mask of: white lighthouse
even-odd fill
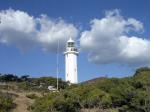
[[[65,71],[66,69],[65,73],[66,71],[65,75],[66,81],[68,81],[73,84],[79,83],[78,82],[77,67],[77,57],[78,53],[77,49],[75,45],[75,42],[70,38],[67,42],[66,47],[66,51],[64,52],[65,56]]]

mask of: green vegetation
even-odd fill
[[[0,82],[4,84],[0,85],[1,88],[6,89],[10,88],[14,89],[17,86],[18,89],[21,90],[35,91],[42,92],[48,92],[48,86],[54,86],[56,89],[57,84],[56,86],[57,82],[56,84],[57,81],[56,78],[50,77],[46,77],[34,78],[30,78],[29,75],[26,75],[19,77],[15,75],[11,74],[0,74]],[[58,82],[59,80],[59,89],[64,89],[68,86],[67,82],[65,82],[61,79],[59,77]]]
[[[88,110],[93,110],[90,112],[150,112],[150,68],[144,67],[145,68],[140,68],[136,70],[135,74],[131,77],[119,78],[106,78],[106,77],[94,79],[86,82],[80,83],[82,84],[68,86],[68,83],[63,81],[59,78],[59,92],[52,92],[48,91],[47,87],[50,85],[56,87],[56,78],[48,77],[35,78],[31,78],[27,75],[20,77],[10,74],[0,75],[0,82],[7,83],[1,85],[1,88],[6,89],[4,90],[11,88],[11,90],[16,88],[26,91],[32,91],[41,92],[45,93],[37,97],[36,94],[35,94],[30,93],[25,96],[31,99],[35,99],[35,101],[30,107],[29,105],[29,110],[32,112],[88,112]],[[0,94],[0,112],[8,112],[12,107],[12,98],[4,95]],[[14,83],[16,87],[12,87]]]
[[[26,97],[31,99],[35,99],[39,97],[34,93],[29,93],[31,94],[27,94]]]
[[[13,101],[11,96],[9,95],[3,94],[5,93],[0,93],[0,112],[9,112],[13,107]]]
[[[32,111],[35,112],[78,112],[82,109],[93,109],[95,108],[101,110],[101,109],[105,112],[105,110],[114,110],[117,112],[150,112],[150,69],[148,68],[141,68],[136,71],[134,77],[118,78],[101,78],[87,82],[77,85],[73,85],[59,92],[54,92],[47,94],[47,95],[37,99],[33,105],[31,107]]]
[[[56,88],[56,82],[57,82],[56,78],[50,77],[31,78],[27,75],[26,75],[19,77],[17,75],[9,74],[0,74],[0,92],[3,92],[3,95],[0,94],[0,112],[8,112],[13,109],[18,108],[19,105],[20,107],[20,104],[18,105],[16,100],[14,100],[18,98],[14,97],[12,100],[12,96],[7,95],[10,93],[13,93],[17,95],[19,95],[19,101],[22,100],[21,102],[24,103],[26,103],[22,105],[25,106],[24,109],[29,109],[30,111],[30,106],[27,104],[25,104],[29,101],[31,101],[30,104],[36,99],[41,96],[46,94],[49,93],[48,86],[54,86],[52,87]],[[64,89],[68,86],[67,82],[65,82],[61,79],[59,79],[59,90]],[[15,104],[11,103],[14,101],[15,101]],[[19,107],[18,112],[19,110],[21,110]],[[28,111],[26,110],[25,110],[23,111]],[[28,108],[25,107],[27,106]],[[16,110],[14,111],[16,112]]]

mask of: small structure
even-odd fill
[[[57,91],[56,87],[55,89],[54,86],[48,86],[48,90],[53,91]]]

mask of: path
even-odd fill
[[[30,112],[27,110],[28,106],[30,106],[32,104],[34,100],[30,100],[32,99],[27,98],[25,93],[18,93],[18,97],[15,98],[14,103],[16,104],[16,108],[12,110],[14,111],[11,112]]]
[[[5,92],[10,93],[18,96],[16,97],[15,97],[13,102],[15,102],[13,103],[17,105],[16,106],[12,111],[13,112],[30,112],[27,110],[28,106],[31,106],[29,105],[33,104],[34,100],[26,97],[27,96],[25,95],[30,93],[22,92],[10,91],[2,90],[2,92],[3,92],[7,93]]]

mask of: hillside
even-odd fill
[[[23,98],[21,100],[25,99],[25,102],[29,102],[26,108],[27,108],[25,112],[150,112],[150,68],[146,68],[141,68],[137,69],[135,73],[132,77],[118,78],[104,78],[106,77],[93,79],[77,85],[73,85],[69,86],[64,82],[60,80],[60,85],[59,92],[51,92],[47,90],[47,86],[50,85],[56,86],[55,83],[56,79],[54,78],[48,78],[44,77],[44,78],[33,79],[31,78],[17,82],[15,81],[9,81],[9,90],[4,87],[1,86],[1,92],[2,90],[9,91],[20,91],[16,94]],[[9,97],[2,95],[0,95],[4,97],[3,100],[5,99],[8,103],[4,104],[0,102],[1,105],[5,105],[1,107],[5,107],[2,112],[8,112],[8,110],[13,110],[17,108],[17,104],[15,108],[14,104],[18,96]],[[16,111],[14,112],[20,112],[18,111],[14,110]],[[42,86],[39,85],[42,84]],[[21,92],[22,94],[19,93]],[[1,96],[0,99],[2,98]]]
[[[43,96],[44,95],[49,93],[48,86],[50,85],[56,88],[56,78],[50,77],[31,78],[27,75],[26,75],[19,77],[17,75],[9,74],[0,74],[0,112],[10,112],[8,111],[15,112],[29,112],[30,110],[30,106],[34,103],[35,99],[36,99]],[[66,88],[67,85],[68,84],[60,79],[59,80],[59,85],[60,83],[59,89],[63,89]]]

